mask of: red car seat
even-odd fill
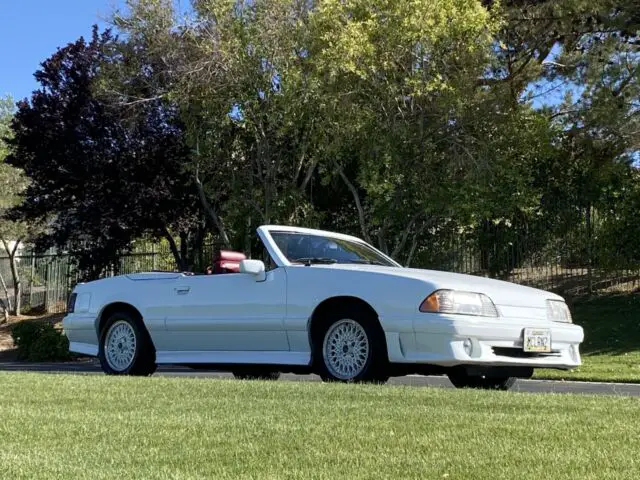
[[[214,257],[213,272],[214,274],[225,273],[239,273],[239,267],[240,261],[246,259],[246,257],[243,253],[229,250],[220,250]]]

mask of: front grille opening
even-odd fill
[[[530,358],[553,357],[557,357],[561,355],[559,350],[553,350],[550,352],[526,352],[521,349],[523,348],[503,347],[492,347],[492,350],[495,355],[508,357],[515,358]]]

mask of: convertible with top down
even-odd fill
[[[314,373],[326,380],[353,382],[385,382],[390,376],[410,374],[446,374],[456,387],[507,389],[519,378],[530,378],[535,368],[571,369],[581,364],[579,346],[583,339],[583,328],[573,324],[570,311],[562,297],[546,291],[482,277],[404,267],[359,238],[331,232],[294,227],[268,225],[256,230],[264,250],[262,259],[250,259],[240,252],[220,251],[211,275],[170,272],[152,272],[122,275],[76,285],[71,295],[63,325],[72,352],[98,357],[103,370],[108,374],[151,375],[161,363],[227,370],[242,378],[278,378],[281,372]]]

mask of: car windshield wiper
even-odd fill
[[[327,257],[304,257],[298,258],[291,262],[298,263],[304,263],[305,265],[318,264],[332,264],[337,263],[337,260]]]

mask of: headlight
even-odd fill
[[[486,295],[479,293],[449,290],[438,290],[429,295],[422,303],[418,309],[422,312],[459,314],[492,317],[497,317],[498,313],[496,308],[491,299]]]
[[[570,311],[568,307],[564,301],[558,300],[546,300],[546,306],[547,304],[546,311],[547,319],[554,322],[572,323],[572,319]]]

